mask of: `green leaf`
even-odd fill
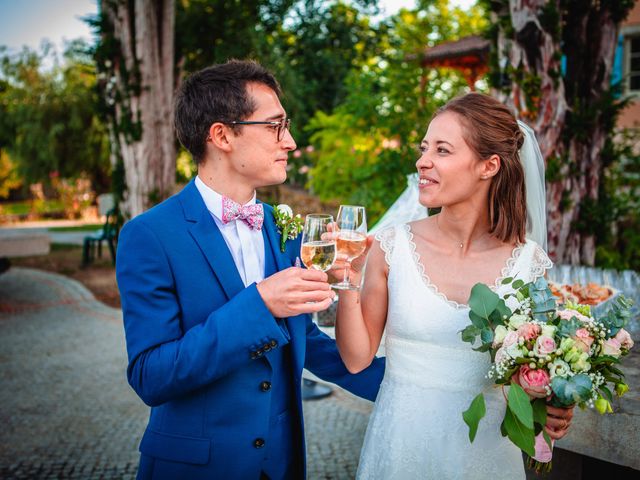
[[[508,318],[512,315],[512,311],[507,307],[505,302],[504,299],[500,299],[496,310],[499,314],[501,321],[499,324],[504,324],[503,318],[505,317]]]
[[[478,352],[486,352],[490,350],[492,346],[490,343],[486,343],[488,344],[484,344],[476,348],[471,349]]]
[[[504,427],[510,440],[517,446],[531,457],[535,456],[535,450],[534,446],[535,442],[534,437],[534,429],[529,429],[519,422],[516,416],[511,412],[510,408],[507,408],[505,414],[504,423]]]
[[[547,432],[543,430],[543,437],[550,449],[553,449],[553,446],[552,441],[550,437]]]
[[[471,311],[482,318],[488,320],[490,315],[496,308],[501,298],[486,285],[481,283],[478,283],[473,286],[469,300],[469,306]]]
[[[603,385],[599,388],[600,391],[606,399],[610,402],[614,401],[613,400],[613,396],[612,393],[610,389]]]
[[[547,409],[546,402],[544,398],[540,398],[532,402],[533,414],[533,418],[534,422],[542,427],[546,426],[547,414]]]
[[[488,326],[488,321],[470,310],[469,313],[469,317],[473,325],[479,329],[480,330]]]
[[[515,281],[514,281],[512,285],[512,288],[516,290],[521,288],[525,283],[523,280],[519,279]]]
[[[591,393],[592,382],[589,376],[585,374],[578,374],[567,379],[557,376],[552,379],[551,386],[553,391],[556,395],[556,399],[563,405],[568,406],[587,400]]]
[[[486,344],[490,344],[493,342],[494,336],[494,331],[489,328],[483,328],[481,332],[481,338],[482,342]]]
[[[469,427],[469,438],[472,443],[475,438],[480,420],[486,415],[486,409],[484,397],[482,393],[480,393],[474,398],[469,407],[462,415],[465,422]]]
[[[513,280],[513,277],[505,277],[501,282],[502,285],[510,284]]]
[[[480,333],[480,329],[479,329],[473,325],[468,325],[467,327],[460,332],[463,341],[468,343],[472,343],[473,344],[475,342],[476,338]]]
[[[601,363],[620,363],[619,359],[615,357],[606,355],[602,355],[590,361],[593,366],[597,365]]]
[[[533,430],[534,427],[533,422],[533,410],[531,404],[530,398],[518,384],[513,383],[509,389],[508,398],[508,407],[523,425],[527,428]]]
[[[611,365],[608,368],[611,373],[619,376],[623,378],[624,378],[624,373],[618,368]]]

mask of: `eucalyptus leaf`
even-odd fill
[[[525,283],[523,280],[519,279],[515,281],[514,281],[512,285],[512,288],[516,290],[521,288]]]
[[[490,344],[493,342],[494,336],[494,331],[489,328],[483,328],[481,332],[481,339],[484,344]]]
[[[477,283],[472,288],[469,300],[469,307],[472,312],[482,318],[488,320],[490,315],[495,309],[499,303],[500,297],[486,285],[481,283]]]
[[[479,329],[473,325],[468,325],[467,327],[463,329],[460,333],[463,341],[468,343],[472,343],[472,345],[475,341],[477,336],[480,335],[480,329]]]
[[[480,346],[476,348],[471,349],[478,352],[486,352],[490,350],[492,346],[490,343],[486,343],[488,344],[483,344]]]
[[[575,317],[573,317],[569,320],[561,321],[558,326],[557,335],[561,337],[574,337],[578,329],[582,328],[582,323]]]
[[[513,277],[505,277],[507,278],[502,279],[501,284],[504,285],[509,284],[513,281]]]
[[[511,317],[512,313],[512,312],[506,304],[504,300],[504,299],[501,298],[498,303],[498,305],[496,309],[499,313],[502,320],[505,316],[507,318]],[[503,325],[504,322],[499,323]]]
[[[482,393],[480,393],[474,398],[469,407],[462,415],[464,422],[469,426],[469,438],[472,443],[475,438],[480,420],[486,415],[486,409],[484,397]]]
[[[551,383],[551,387],[556,396],[558,401],[563,405],[570,406],[581,401],[585,401],[590,397],[592,385],[592,382],[589,376],[585,374],[578,374],[566,379],[558,376],[554,377]]]
[[[470,310],[469,313],[469,317],[473,325],[479,329],[482,329],[488,326],[488,320],[480,316],[474,312]]]

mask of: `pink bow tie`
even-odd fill
[[[232,221],[239,219],[246,223],[251,229],[260,231],[263,225],[264,217],[263,207],[262,204],[256,204],[243,206],[228,198],[223,196],[222,199],[222,222],[226,224]]]

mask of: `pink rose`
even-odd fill
[[[516,331],[509,331],[505,337],[502,344],[503,347],[506,348],[518,342],[518,335]]]
[[[513,377],[516,381],[531,398],[543,398],[547,397],[547,389],[550,383],[550,378],[545,369],[532,369],[527,365],[522,365],[517,374]]]
[[[549,355],[556,350],[556,344],[553,338],[547,336],[541,335],[536,340],[536,342],[533,348],[534,354],[538,356],[542,356]]]
[[[573,317],[574,317],[580,321],[585,322],[591,322],[590,318],[576,311],[572,310],[559,310],[558,313],[559,317],[564,320],[569,320]]]
[[[634,343],[629,333],[625,329],[620,329],[618,333],[613,337],[621,344],[621,348],[626,350],[630,350],[634,345]]]
[[[526,340],[530,340],[536,338],[540,333],[540,326],[533,323],[527,322],[520,326],[517,331],[518,336],[522,337]]]
[[[621,343],[614,337],[605,341],[602,348],[603,354],[608,355],[615,357],[620,356],[621,352]]]
[[[575,346],[582,350],[584,353],[589,353],[591,346],[594,342],[594,338],[590,334],[588,330],[584,328],[581,328],[576,331],[575,337],[571,337],[575,340]]]

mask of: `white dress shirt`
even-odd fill
[[[261,231],[251,229],[244,221],[237,219],[226,224],[222,223],[222,196],[210,188],[197,176],[195,180],[195,184],[221,233],[230,251],[237,269],[245,286],[262,281],[264,277],[265,259],[265,251],[263,235]],[[244,205],[252,205],[256,203],[255,192],[253,198]]]

